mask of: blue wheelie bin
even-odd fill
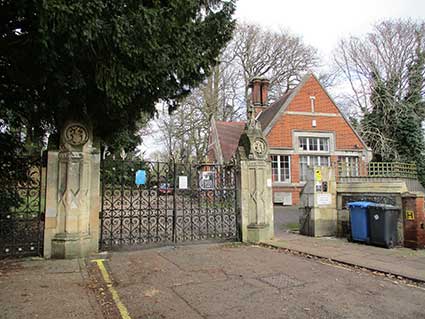
[[[351,229],[351,240],[355,241],[368,243],[370,239],[370,233],[368,207],[371,206],[376,205],[376,203],[363,201],[353,202],[348,203],[350,219]]]

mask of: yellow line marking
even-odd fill
[[[123,303],[122,302],[115,288],[113,287],[111,278],[104,264],[105,259],[97,259],[91,261],[96,263],[109,290],[112,296],[113,300],[119,311],[122,318],[123,319],[131,319],[131,318],[127,309]]]

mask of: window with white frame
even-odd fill
[[[284,155],[273,155],[271,156],[272,166],[272,178],[273,182],[289,182],[290,180],[290,156]]]
[[[359,176],[359,157],[357,156],[338,156],[338,172],[340,176]]]
[[[330,166],[330,156],[325,156],[307,155],[304,155],[300,156],[300,179],[301,181],[305,181],[307,179],[308,167],[319,166]]]
[[[327,137],[299,137],[299,149],[302,151],[323,152],[329,152],[330,139]]]

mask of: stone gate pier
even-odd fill
[[[45,228],[44,241],[44,258],[79,258],[98,251],[99,230],[100,194],[100,150],[94,144],[92,130],[84,124],[76,122],[68,122],[61,131],[59,150],[48,151]]]
[[[238,149],[238,158],[240,165],[240,175],[239,196],[240,200],[242,241],[255,243],[262,242],[272,239],[274,234],[271,168],[268,151],[268,145],[266,140],[259,125],[255,120],[252,113],[251,119],[249,120],[243,133],[241,136]]]

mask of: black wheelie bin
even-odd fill
[[[387,248],[393,248],[397,243],[397,223],[400,212],[400,208],[391,205],[381,204],[377,204],[373,204],[368,206],[368,213],[370,236],[369,243],[375,245],[379,246],[383,246]]]

